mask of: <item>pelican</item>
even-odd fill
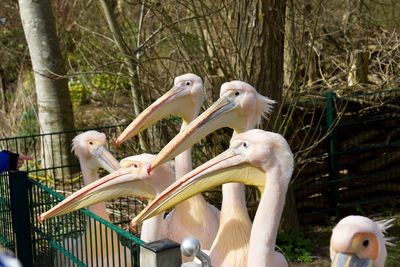
[[[211,132],[223,127],[229,127],[234,130],[233,137],[237,134],[254,128],[259,122],[262,117],[270,113],[274,101],[257,93],[256,89],[250,85],[242,81],[233,81],[222,84],[220,92],[220,98],[210,107],[194,120],[182,131],[169,142],[159,153],[156,158],[149,167],[149,171],[172,158],[186,149]],[[210,250],[210,257],[214,259],[213,264],[216,266],[245,266],[247,261],[249,238],[250,240],[251,222],[247,210],[245,196],[245,188],[243,184],[231,183],[222,186],[223,197],[220,220],[220,226],[216,237]],[[230,231],[234,228],[234,232]]]
[[[106,134],[92,130],[91,131],[87,131],[76,136],[72,141],[72,150],[78,158],[80,165],[83,178],[84,184],[87,185],[99,179],[98,171],[101,167],[110,173],[116,170],[120,167],[119,163],[105,147],[106,143]],[[108,212],[106,210],[105,203],[98,203],[95,205],[91,205],[88,209],[100,217],[106,220],[110,220]]]
[[[281,253],[275,251],[276,240],[279,224],[283,209],[287,190],[293,170],[293,155],[285,139],[278,134],[257,129],[253,129],[244,133],[236,134],[231,140],[229,149],[195,169],[171,185],[147,206],[138,216],[133,219],[132,224],[138,223],[170,208],[189,197],[219,185],[232,182],[241,183],[258,187],[262,193],[260,203],[255,216],[250,238],[247,262],[241,266],[230,262],[222,261],[219,257],[224,255],[211,254],[211,264],[217,267],[221,266],[278,267],[288,266],[287,262]],[[237,229],[229,225],[222,229],[237,238]],[[234,253],[234,247],[230,253]]]
[[[384,266],[387,255],[386,244],[391,245],[390,238],[385,238],[384,234],[388,228],[392,226],[393,219],[375,222],[368,218],[363,216],[356,216],[352,215],[344,218],[334,227],[330,242],[330,256],[332,263],[332,267],[354,267],[359,266],[382,267]]]
[[[71,195],[50,210],[40,215],[39,219],[42,220],[68,213],[93,204],[123,196],[137,196],[149,198],[153,198],[175,181],[175,174],[171,163],[167,162],[154,169],[150,176],[147,173],[147,167],[156,156],[149,154],[143,154],[124,158],[120,163],[120,168],[112,173],[82,188]],[[141,239],[146,242],[150,242],[168,237],[168,229],[164,219],[164,213],[160,214],[150,219],[144,221],[141,230]]]
[[[131,259],[131,253],[129,249],[119,244],[117,235],[98,222],[86,222],[86,228],[83,236],[76,238],[69,238],[63,241],[63,247],[71,252],[77,258],[90,266],[97,266],[97,264],[104,264],[120,263],[120,266],[131,266],[133,263]],[[106,143],[106,137],[104,133],[100,133],[96,131],[88,131],[76,136],[72,142],[72,150],[79,159],[83,178],[85,186],[98,180],[98,169],[101,167],[110,172],[119,169],[119,163],[105,147]],[[88,209],[95,214],[105,220],[110,221],[110,218],[105,206],[104,202],[89,206]],[[61,253],[58,253],[55,262],[56,266],[70,266],[71,262],[64,257]]]
[[[173,88],[171,89],[142,112],[122,133],[115,142],[117,146],[129,138],[146,129],[160,120],[172,114],[174,114],[182,118],[181,132],[185,130],[190,122],[197,117],[204,100],[204,96],[203,83],[201,78],[194,74],[188,73],[175,78]],[[168,230],[168,238],[180,243],[188,236],[195,236],[200,242],[204,249],[210,249],[218,231],[219,223],[219,210],[205,201],[202,195],[198,194],[176,206],[172,213],[169,214],[165,221],[166,226]],[[175,157],[175,170],[177,179],[181,177],[192,170],[191,146]]]

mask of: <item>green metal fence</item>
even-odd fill
[[[111,223],[85,209],[47,220],[40,224],[37,219],[38,215],[51,208],[65,197],[83,186],[80,172],[68,176],[64,175],[56,177],[59,173],[63,174],[65,168],[78,169],[80,165],[76,161],[47,164],[41,152],[41,146],[44,135],[34,135],[23,137],[0,139],[0,148],[32,156],[34,160],[25,165],[21,169],[27,172],[13,172],[0,174],[0,245],[16,253],[24,266],[139,266],[139,248],[143,243],[139,238],[128,232],[129,222],[144,206],[142,200],[133,197],[127,198],[121,198],[107,203],[107,209],[113,212],[110,215]],[[115,139],[117,127],[104,127],[97,130],[107,133],[110,142]],[[120,158],[136,152],[113,151],[113,146],[108,147],[116,157]],[[52,133],[45,136],[50,138],[66,135],[66,133]],[[68,134],[78,135],[82,130],[67,133]],[[128,144],[130,151],[134,151],[136,146]],[[55,141],[52,145],[58,145]]]
[[[321,127],[328,137],[316,147],[307,160],[307,166],[300,172],[299,177],[294,184],[294,188],[299,214],[303,223],[318,222],[328,223],[332,218],[340,218],[348,214],[362,214],[391,213],[400,206],[400,167],[398,163],[400,159],[400,89],[393,89],[370,93],[349,94],[344,96],[338,96],[332,92],[327,92],[323,113],[326,127]],[[336,117],[338,123],[334,126]],[[328,132],[329,127],[332,131]]]
[[[15,246],[15,242],[14,233],[12,225],[12,219],[10,203],[10,189],[8,175],[7,173],[0,173],[0,245],[5,248],[9,250],[14,251]]]
[[[333,216],[339,218],[348,213],[369,213],[400,205],[400,168],[397,163],[400,158],[399,146],[400,142],[400,90],[390,90],[372,94],[349,95],[340,97],[332,93],[325,94],[325,99],[315,104],[309,116],[314,119],[317,113],[322,114],[317,124],[309,123],[308,127],[303,127],[293,136],[287,136],[288,140],[302,139],[303,131],[309,131],[310,127],[315,127],[318,135],[328,134],[328,138],[318,144],[304,161],[305,168],[301,169],[303,162],[298,162],[299,174],[293,184],[299,214],[302,222],[325,222]],[[29,217],[27,228],[30,232],[24,234],[20,243],[15,231],[16,222],[12,221],[11,198],[12,194],[7,173],[0,174],[0,244],[15,252],[18,246],[27,242],[27,235],[31,236],[31,247],[32,255],[26,255],[38,266],[84,266],[96,259],[123,245],[119,252],[113,253],[116,257],[108,257],[102,266],[117,266],[129,260],[139,261],[139,246],[143,243],[127,231],[129,222],[144,206],[142,200],[134,198],[122,198],[107,203],[107,209],[111,211],[111,223],[105,221],[86,210],[48,220],[41,224],[37,222],[36,217],[66,196],[82,187],[83,183],[79,172],[72,175],[58,175],[66,168],[79,169],[79,162],[71,160],[47,163],[42,151],[44,135],[52,146],[59,146],[56,140],[63,140],[66,136],[80,134],[84,129],[72,132],[65,132],[0,139],[0,148],[32,156],[34,160],[23,166],[22,170],[27,172],[28,178],[25,183],[27,189]],[[220,131],[210,136],[193,150],[195,165],[204,162],[227,146],[229,138],[225,132]],[[108,149],[118,158],[140,153],[136,140],[134,139],[117,152],[111,144]],[[162,135],[153,152],[168,141],[174,131],[165,126],[151,133]],[[96,129],[106,134],[110,143],[114,140],[124,126],[111,126]],[[97,232],[106,232],[105,237],[109,243],[105,248],[101,243],[97,245]],[[301,118],[308,119],[305,107],[300,107],[298,112],[302,114]],[[336,118],[340,118],[333,131],[328,132]],[[96,239],[86,238],[89,242],[84,241],[88,232]],[[115,238],[118,239],[118,246],[113,246]]]
[[[79,163],[68,149],[69,156],[70,161],[66,162],[62,160],[57,162],[46,162],[46,158],[43,154],[42,148],[45,137],[51,141],[51,147],[56,147],[61,145],[55,141],[63,140],[67,135],[74,136],[86,131],[86,129],[80,129],[74,131],[23,136],[0,139],[0,148],[27,155],[32,156],[33,160],[24,165],[20,170],[28,172],[28,176],[33,180],[44,184],[64,197],[69,195],[84,186],[80,171]],[[127,225],[136,213],[145,207],[143,201],[139,199],[128,197],[130,198],[121,198],[113,201],[107,202],[107,208],[113,211],[111,215],[111,221],[125,229],[129,229]],[[120,128],[126,126],[108,126],[94,129],[106,133],[108,144],[108,148],[115,157],[119,159],[129,155],[139,154],[139,150],[137,143],[133,140],[124,145],[124,149],[115,150],[112,142],[116,139],[117,131],[121,131]],[[68,172],[62,171],[68,168],[73,170],[73,175],[67,175]]]
[[[42,223],[38,223],[37,219],[37,215],[47,210],[60,201],[63,197],[46,186],[38,182],[28,179],[29,195],[29,201],[33,239],[34,262],[36,266],[139,266],[139,246],[143,244],[141,240],[128,232],[101,218],[85,209],[47,220]]]
[[[10,189],[2,195],[1,218],[2,230],[0,234],[1,245],[16,253],[23,266],[102,266],[139,266],[140,259],[139,255],[140,247],[144,242],[135,236],[85,209],[47,220],[41,223],[37,220],[38,215],[49,209],[63,199],[61,195],[41,183],[28,178],[27,172],[12,172],[1,175],[3,185]]]

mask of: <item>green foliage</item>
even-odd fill
[[[124,82],[120,80],[122,79],[117,80],[114,76],[107,74],[100,74],[92,76],[90,83],[95,87],[95,88],[101,91],[114,90],[116,90],[124,86]]]
[[[357,204],[356,204],[354,208],[355,208],[357,214],[364,216],[366,216],[365,212],[362,206],[363,205]]]
[[[278,235],[277,242],[277,246],[282,250],[284,255],[289,261],[294,262],[312,262],[312,258],[311,253],[312,249],[312,245],[310,240],[306,239],[302,233],[290,232],[283,232]]]
[[[177,125],[181,124],[181,119],[180,117],[175,115],[172,115],[168,117],[168,119],[171,123],[175,124],[179,124]]]
[[[129,80],[126,78],[121,76],[117,76],[105,73],[101,73],[90,76],[83,76],[79,78],[74,78],[69,81],[69,89],[72,102],[74,106],[79,106],[87,103],[90,97],[94,95],[98,95],[99,97],[103,97],[112,92],[126,88],[129,86]]]
[[[24,38],[23,31],[22,27],[2,27],[0,24],[0,52],[1,64],[0,69],[2,69],[4,77],[6,77],[8,81],[13,81],[18,79],[18,75],[21,67],[21,63],[24,59],[26,46]]]
[[[73,79],[68,82],[68,84],[69,90],[72,103],[74,107],[79,106],[86,103],[87,101],[87,97],[88,87],[84,85],[82,81],[78,79]]]
[[[21,115],[20,121],[19,134],[21,136],[27,136],[37,134],[39,133],[39,126],[35,110],[31,108],[27,110]]]

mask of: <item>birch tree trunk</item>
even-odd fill
[[[66,71],[60,50],[56,32],[55,21],[52,12],[50,0],[30,1],[32,0],[19,0],[20,14],[24,31],[30,54],[35,81],[35,85],[37,96],[38,111],[40,130],[41,133],[63,132],[74,129],[74,120],[67,80],[65,77]],[[45,135],[42,140],[42,166],[45,168],[54,168],[59,167],[51,174],[55,178],[65,177],[71,175],[72,169],[69,167],[74,159],[70,152],[71,138],[70,134],[58,134],[56,135]]]

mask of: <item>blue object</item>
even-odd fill
[[[9,170],[9,152],[4,150],[0,152],[0,172],[1,172]]]
[[[4,150],[0,152],[0,173],[4,171],[16,171],[18,166],[17,167],[18,164],[19,154],[15,153],[5,150]]]
[[[3,252],[4,253],[0,253],[0,267],[22,267],[22,266],[18,259],[17,259],[11,255]]]

